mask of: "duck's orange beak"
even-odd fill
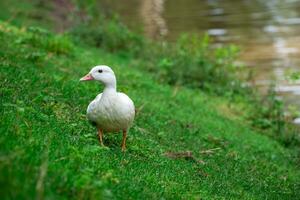
[[[86,75],[79,80],[81,81],[85,81],[94,80],[94,78],[89,74]]]

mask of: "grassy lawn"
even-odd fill
[[[61,2],[71,5],[70,1],[57,1],[51,4],[39,0],[18,2],[14,0],[0,2],[0,7],[4,9],[0,14],[0,27],[0,164],[0,199],[190,199],[297,199],[300,195],[299,148],[289,144],[293,144],[295,134],[290,137],[288,131],[283,136],[271,130],[282,122],[272,124],[270,131],[254,130],[250,121],[245,119],[255,109],[245,106],[248,102],[243,100],[232,101],[230,82],[231,78],[231,51],[224,48],[214,53],[212,61],[208,60],[207,52],[207,44],[192,39],[183,41],[176,50],[166,48],[156,52],[157,47],[140,45],[145,41],[138,36],[133,34],[121,25],[106,21],[98,28],[83,25],[71,30],[70,34],[58,35],[32,25],[56,31],[62,13],[67,12]],[[121,134],[105,134],[104,141],[107,147],[100,147],[95,130],[88,122],[85,115],[87,105],[104,87],[95,82],[82,83],[78,80],[97,64],[105,64],[111,66],[117,75],[118,90],[127,93],[133,100],[138,111],[135,122],[129,133],[126,153],[121,152]],[[93,1],[87,3],[73,1],[75,5],[87,11],[97,6]],[[192,89],[201,79],[200,84],[210,84],[199,89]],[[223,97],[217,97],[208,91],[211,87]],[[146,47],[150,47],[145,52],[139,53]],[[182,70],[184,65],[190,68]]]
[[[223,99],[210,96],[203,92],[183,87],[173,87],[159,83],[149,74],[135,66],[134,59],[106,52],[100,49],[83,47],[75,44],[67,38],[36,29],[17,28],[1,21],[0,26],[0,99],[1,105],[0,132],[0,189],[1,199],[31,199],[35,198],[56,199],[194,199],[297,199],[300,195],[300,173],[295,151],[284,147],[274,140],[255,131],[236,113],[229,109],[225,109],[229,102]],[[138,113],[134,124],[129,133],[126,153],[122,153],[120,148],[121,134],[106,134],[103,139],[108,148],[100,148],[96,134],[96,130],[86,121],[85,112],[88,103],[104,88],[96,83],[81,84],[78,80],[96,64],[107,64],[113,68],[117,76],[118,90],[126,93],[134,100]]]

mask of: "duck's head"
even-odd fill
[[[116,80],[115,75],[113,71],[110,67],[104,65],[100,65],[92,68],[89,73],[80,79],[80,81],[87,81],[94,80],[98,81],[102,83],[106,86],[114,86],[114,88],[116,84]]]

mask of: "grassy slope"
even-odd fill
[[[0,128],[1,132],[0,143],[0,193],[2,197],[15,199],[39,197],[55,198],[134,199],[163,197],[167,198],[186,199],[200,198],[207,199],[295,199],[300,196],[299,174],[291,152],[270,139],[252,131],[239,120],[232,119],[217,109],[227,103],[223,100],[209,97],[199,91],[182,88],[174,88],[158,84],[147,74],[129,67],[133,61],[95,49],[86,49],[76,46],[66,39],[39,33],[32,33],[0,23],[0,47],[1,111]],[[121,134],[105,135],[105,142],[110,148],[99,148],[94,128],[89,125],[85,117],[85,108],[101,89],[96,83],[79,84],[78,79],[88,71],[90,67],[99,63],[105,63],[113,67],[118,77],[119,90],[128,93],[140,110],[128,139],[128,149],[125,154],[120,151]],[[190,159],[170,159],[163,155],[168,151],[177,152],[191,150],[197,159],[203,159],[206,164],[200,164]],[[199,151],[212,148],[221,148],[213,154],[208,156],[200,154]]]

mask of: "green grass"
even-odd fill
[[[295,151],[284,147],[270,138],[252,130],[235,109],[227,109],[228,101],[224,99],[210,96],[200,91],[181,87],[173,87],[159,83],[149,74],[135,66],[136,61],[128,57],[94,48],[79,47],[66,37],[56,35],[37,29],[20,29],[3,22],[0,25],[0,99],[1,105],[0,132],[0,189],[1,199],[31,199],[35,198],[56,199],[213,199],[297,199],[300,195],[300,173]],[[85,111],[88,104],[102,89],[100,85],[92,82],[85,84],[79,83],[79,78],[88,72],[93,65],[106,64],[112,66],[117,76],[118,90],[127,93],[134,101],[139,111],[134,124],[129,133],[126,152],[122,153],[120,148],[121,134],[106,134],[103,139],[108,148],[101,148],[97,140],[96,131],[86,120]],[[192,151],[195,159],[203,160],[205,165],[188,158],[179,158],[173,159],[165,156],[165,152],[185,152]],[[209,155],[201,154],[202,150],[219,148]]]

